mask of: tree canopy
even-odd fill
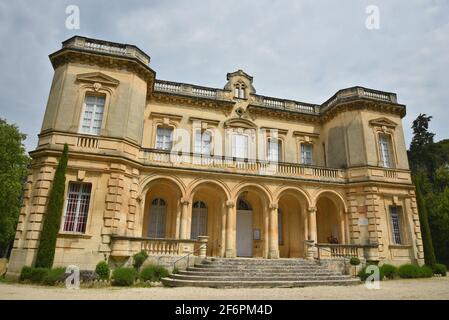
[[[27,167],[29,163],[29,158],[22,143],[26,139],[26,135],[20,132],[17,126],[13,124],[8,124],[6,120],[0,118],[0,212],[0,257],[6,255],[10,246],[14,239],[16,227],[21,207],[22,195],[24,183],[27,175]]]

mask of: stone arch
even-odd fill
[[[186,197],[186,186],[182,180],[178,177],[173,175],[163,175],[156,174],[145,177],[139,184],[138,191],[140,195],[144,195],[148,190],[152,182],[153,183],[157,180],[168,180],[174,183],[179,189],[181,191],[182,197]]]
[[[275,191],[274,196],[274,202],[278,202],[282,195],[286,192],[290,192],[290,191],[294,193],[300,194],[306,201],[307,206],[310,207],[312,206],[312,201],[310,196],[306,191],[299,187],[293,186],[281,186]]]
[[[340,193],[332,190],[322,190],[314,197],[314,202],[316,209],[317,241],[323,243],[338,243],[342,244],[347,243],[349,238],[347,233],[348,229],[347,226],[348,224],[346,215],[344,214],[347,210],[346,202]]]
[[[271,191],[264,185],[262,184],[257,184],[244,182],[237,185],[234,190],[236,190],[232,193],[232,197],[231,199],[235,202],[243,191],[247,191],[247,189],[249,189],[253,188],[263,192],[264,195],[267,201],[267,204],[273,203],[273,195]]]
[[[230,200],[231,198],[231,191],[228,186],[224,182],[219,179],[210,180],[208,179],[199,178],[190,183],[187,188],[186,194],[186,198],[191,199],[192,199],[195,194],[196,190],[200,187],[205,184],[212,184],[219,188],[221,190],[222,190],[225,195],[227,199],[225,200]]]

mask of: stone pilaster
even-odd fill
[[[424,264],[424,251],[422,237],[421,233],[419,216],[417,204],[414,190],[412,190],[409,192],[411,196],[410,199],[410,204],[413,224],[411,227],[413,228],[412,232],[414,235],[414,242],[415,240],[414,246],[416,249],[416,255],[417,261],[420,265]]]
[[[359,209],[360,207],[357,200],[356,194],[357,190],[352,187],[347,193],[348,209],[348,213],[349,217],[348,222],[349,226],[349,233],[350,237],[349,242],[355,244],[360,243],[360,239],[359,216]],[[365,206],[362,207],[365,208]]]
[[[364,192],[366,193],[365,198],[365,203],[367,212],[368,224],[369,239],[370,243],[378,243],[379,246],[378,249],[381,256],[384,251],[384,247],[382,230],[381,225],[381,217],[379,213],[380,199],[378,192],[378,187],[372,186],[374,187],[365,187]]]

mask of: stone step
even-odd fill
[[[290,275],[286,276],[273,276],[265,274],[254,275],[248,276],[228,276],[220,275],[212,276],[176,274],[171,275],[172,279],[184,280],[201,281],[301,281],[322,280],[326,280],[330,281],[337,280],[342,280],[351,279],[350,277],[342,275],[331,275],[333,276],[325,275],[327,276],[318,275],[310,276],[312,275],[304,276],[305,275],[294,276]]]
[[[353,278],[337,280],[315,280],[293,281],[275,281],[271,280],[267,281],[254,280],[254,281],[249,280],[239,281],[218,281],[196,280],[182,280],[170,278],[162,278],[162,283],[167,286],[178,287],[184,286],[193,287],[201,287],[224,288],[271,288],[275,287],[279,288],[286,287],[297,287],[320,286],[331,286],[356,285],[361,283],[359,279]]]
[[[212,258],[211,260],[205,260],[203,264],[220,264],[225,265],[223,264],[230,265],[238,264],[251,265],[306,265],[315,266],[318,264],[313,261],[302,259],[254,259],[256,260],[248,259],[222,259],[220,260]]]
[[[269,266],[252,266],[242,265],[238,266],[226,265],[213,265],[195,264],[194,267],[198,269],[215,270],[215,269],[224,271],[229,270],[263,270],[268,272],[272,272],[278,270],[294,270],[298,271],[317,270],[328,270],[322,266],[277,266],[273,265]]]
[[[179,271],[178,274],[186,274],[210,276],[217,275],[237,275],[242,276],[258,274],[264,274],[264,275],[268,274],[273,277],[287,275],[324,275],[322,276],[329,275],[331,276],[336,275],[342,275],[339,273],[326,270],[312,270],[304,272],[291,271],[287,271],[279,272],[281,271],[271,272],[263,272],[251,270],[245,271],[238,270],[230,271],[219,271],[221,272],[213,271],[208,271],[210,270],[205,271],[196,269],[187,270]]]

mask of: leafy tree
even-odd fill
[[[435,250],[435,254],[439,262],[449,265],[449,194],[449,187],[447,187],[441,192],[428,194],[427,198],[429,218],[429,225]]]
[[[422,182],[425,178],[424,173],[420,173],[416,175],[414,181],[416,189],[416,198],[419,214],[421,231],[422,241],[423,241],[424,255],[426,265],[432,266],[436,264],[436,260],[435,255],[429,224],[427,209],[423,196],[421,189]]]
[[[54,176],[53,185],[48,200],[47,210],[44,216],[43,227],[41,233],[39,246],[36,259],[36,267],[51,268],[53,264],[57,237],[61,221],[62,209],[63,211],[65,184],[65,176],[68,159],[68,147],[66,143],[65,145]]]
[[[419,116],[414,120],[412,125],[413,133],[413,137],[412,141],[410,145],[409,156],[410,164],[412,172],[416,174],[420,170],[425,170],[430,178],[435,168],[434,163],[434,159],[432,159],[433,151],[434,147],[433,143],[433,139],[435,134],[428,131],[429,123],[433,116],[428,116],[425,114],[419,114]]]
[[[23,142],[26,138],[25,134],[21,133],[16,125],[7,123],[5,119],[0,119],[0,257],[7,255],[10,247],[14,239],[16,227],[21,207],[21,196],[23,191],[23,187],[27,173],[27,167],[29,163],[29,158],[26,153]]]

